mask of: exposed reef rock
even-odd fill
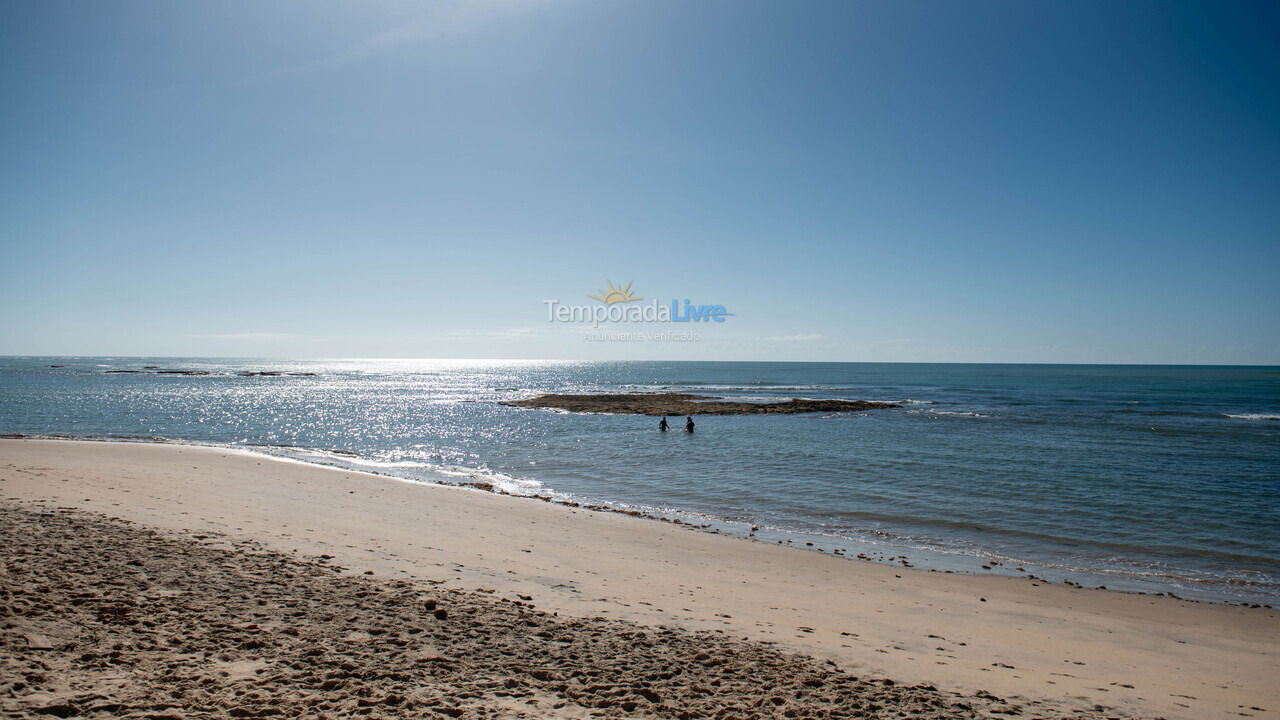
[[[225,375],[229,373],[203,370],[179,369],[167,369],[156,366],[144,366],[143,369],[117,369],[102,371],[106,374],[146,374],[196,376]],[[288,376],[311,377],[318,376],[315,372],[254,371],[253,371],[238,371],[237,375],[245,377],[271,377]]]
[[[237,375],[248,377],[256,377],[261,376],[265,377],[288,376],[303,376],[312,377],[318,375],[314,372],[294,372],[272,371],[240,371]]]
[[[791,414],[813,412],[844,412],[901,407],[893,403],[855,400],[820,399],[793,399],[768,403],[728,401],[712,396],[676,393],[634,393],[630,394],[549,394],[521,400],[505,401],[504,405],[529,408],[553,408],[576,412],[590,412],[616,414],[632,414],[656,416],[675,415],[736,415],[759,414]]]
[[[176,375],[199,376],[212,375],[211,371],[198,370],[166,369],[148,369],[139,370],[135,369],[109,370],[104,371],[104,374],[155,374]]]

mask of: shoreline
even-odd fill
[[[470,489],[499,495],[668,523],[690,530],[793,548],[853,561],[862,561],[910,571],[986,577],[999,577],[1131,595],[1165,597],[1189,602],[1272,610],[1276,599],[1246,599],[1208,591],[1180,588],[1177,595],[1168,584],[1126,575],[1110,575],[1096,569],[1065,567],[1001,556],[984,557],[938,548],[914,547],[860,537],[838,536],[788,528],[758,526],[746,521],[733,521],[687,510],[638,509],[606,500],[579,498],[556,491],[510,492],[491,481],[492,471],[464,468],[455,473],[433,468],[423,470],[430,478],[415,477],[380,468],[377,462],[347,451],[284,445],[243,445],[158,436],[34,434],[0,433],[0,440],[46,440],[50,441],[151,444],[222,449],[280,461],[366,474],[412,484]]]
[[[646,625],[723,632],[836,662],[851,671],[959,691],[988,691],[1009,698],[1032,698],[1068,707],[1104,706],[1125,714],[1174,718],[1280,717],[1280,693],[1272,679],[1280,673],[1280,612],[1078,588],[994,576],[938,573],[847,561],[826,553],[809,552],[627,516],[413,481],[278,458],[235,448],[136,442],[0,439],[0,495],[13,501],[87,510],[167,530],[211,531],[258,542],[280,553],[330,556],[353,572],[528,597],[541,609],[572,616],[618,618]]]
[[[0,535],[11,539],[0,580],[9,612],[0,641],[0,679],[0,688],[0,711],[7,717],[248,717],[286,716],[330,720],[376,713],[383,718],[451,717],[505,719],[638,715],[643,718],[758,720],[763,716],[788,718],[903,717],[985,720],[1010,713],[1033,719],[1064,718],[1063,712],[1039,701],[1002,698],[983,691],[960,693],[850,674],[833,663],[722,634],[647,627],[623,620],[565,617],[535,609],[527,596],[508,597],[419,583],[346,574],[327,557],[286,556],[249,541],[218,535],[158,531],[85,511],[31,508],[0,500]],[[1070,711],[1072,720],[1103,720],[1095,709]]]

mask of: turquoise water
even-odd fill
[[[1209,599],[1270,603],[1280,599],[1280,367],[1226,367],[645,362],[607,363],[481,361],[271,361],[156,358],[0,358],[0,433],[161,438],[223,444],[425,480],[485,481],[513,493],[541,494],[676,517],[739,535],[758,525],[757,538],[886,558],[899,557],[930,568],[1018,574],[1017,566],[1048,579]],[[545,392],[652,391],[686,391],[749,400],[798,397],[892,400],[904,407],[863,413],[698,418],[698,433],[657,433],[656,418],[577,414],[505,407],[497,402]],[[148,365],[209,372],[201,376],[109,373]],[[315,375],[245,376],[239,373],[264,370]]]

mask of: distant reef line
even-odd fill
[[[115,369],[103,371],[103,374],[148,374],[194,376],[226,375],[226,373],[194,369],[175,369],[161,368],[157,366],[147,366],[141,369]],[[312,377],[318,374],[314,372],[295,372],[256,370],[237,371],[236,375],[247,377],[266,376],[270,377],[285,376],[303,376]],[[60,365],[49,365],[54,368],[64,367]]]
[[[522,400],[502,401],[503,405],[527,408],[549,408],[577,412],[658,416],[789,414],[817,412],[849,412],[902,407],[896,403],[856,400],[824,399],[793,399],[766,403],[729,401],[713,396],[678,393],[632,393],[628,394],[547,394]]]

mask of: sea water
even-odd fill
[[[705,529],[943,571],[991,572],[1214,600],[1265,603],[1280,601],[1280,367],[688,362],[589,362],[410,360],[265,361],[186,358],[0,358],[0,433],[128,439],[149,438],[231,446],[424,481],[487,483],[502,491],[601,505],[681,520]],[[656,418],[513,408],[499,403],[540,393],[685,392],[759,402],[797,397],[885,400],[901,408],[849,413],[697,417],[697,433],[685,434],[681,418],[659,434]],[[155,374],[156,369],[200,370],[201,375]]]

